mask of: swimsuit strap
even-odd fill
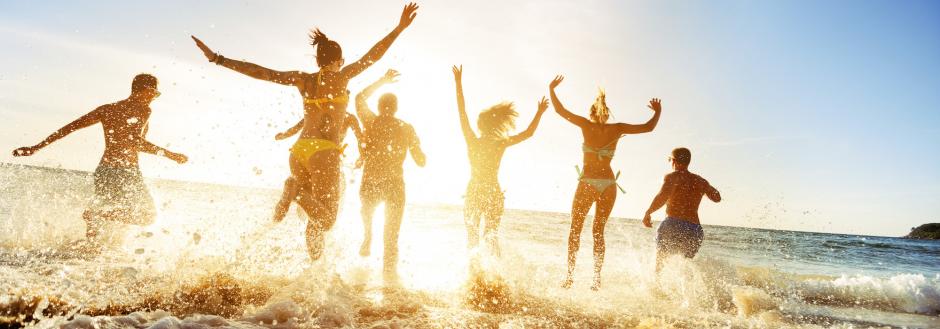
[[[596,149],[587,145],[582,144],[582,152],[585,153],[593,153],[597,154],[599,160],[603,158],[605,156],[612,158],[612,154],[613,153],[608,150],[604,149]]]
[[[348,95],[340,95],[342,96],[338,96],[331,98],[304,98],[304,103],[309,104],[313,104],[318,106],[324,103],[344,101],[348,101]]]
[[[621,173],[619,170],[615,175],[615,177],[613,180],[616,187],[620,190],[622,194],[626,194],[626,192],[624,188],[617,182]],[[578,175],[578,177],[579,181],[583,179],[583,173],[578,165],[576,165],[575,168]]]
[[[615,181],[614,183],[619,190],[620,190],[622,194],[625,194],[626,192],[624,189],[617,181],[619,178],[621,172],[619,171],[618,171],[615,176],[614,181]]]
[[[589,146],[585,144],[582,144],[582,151],[585,153],[593,153],[597,154],[599,160],[604,157],[613,158],[616,149],[607,148],[625,135],[621,135],[621,136],[606,144],[602,146],[597,148]]]
[[[303,97],[304,104],[311,104],[315,105],[319,107],[323,103],[342,101],[348,102],[349,94],[348,89],[345,94],[338,96],[330,98],[325,97],[319,98],[315,98]],[[318,89],[322,85],[322,77],[321,72],[315,73],[316,79],[316,85]]]

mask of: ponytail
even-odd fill
[[[328,38],[323,32],[318,29],[313,29],[308,35],[311,43],[310,44],[316,48],[318,66],[322,68],[342,59],[342,49],[338,43]]]

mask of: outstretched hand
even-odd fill
[[[661,110],[661,100],[657,98],[654,98],[650,100],[648,107],[649,108],[655,112],[660,112]]]
[[[176,153],[170,153],[166,155],[166,157],[180,164],[186,163],[188,161],[188,157],[182,154]]]
[[[462,65],[458,66],[456,65],[452,67],[453,75],[454,73],[454,78],[457,83],[461,83],[462,79]]]
[[[38,152],[38,148],[34,147],[30,146],[32,147],[22,147],[15,149],[12,153],[14,157],[25,156],[29,156],[33,155],[37,150]]]
[[[275,135],[275,140],[282,140],[286,139],[290,137],[291,136],[284,132],[280,132]]]
[[[551,81],[550,86],[550,88],[553,89],[557,87],[564,79],[564,76],[562,75],[558,75]]]
[[[417,4],[412,2],[405,6],[401,15],[399,25],[398,23],[398,28],[402,30],[406,28],[412,23],[415,18],[417,14],[416,12],[418,8],[419,8]]]
[[[643,219],[642,222],[644,226],[648,228],[652,228],[651,216],[650,214],[646,214]]]
[[[539,102],[538,105],[538,109],[537,113],[540,114],[544,113],[548,108],[549,107],[548,102],[548,100],[544,95]]]
[[[381,79],[383,82],[388,83],[392,83],[397,82],[397,78],[401,75],[399,72],[393,69],[389,69]]]
[[[215,62],[217,58],[218,54],[214,52],[204,43],[199,39],[194,36],[191,35],[191,37],[194,41],[199,49],[203,52],[206,58],[211,62]]]

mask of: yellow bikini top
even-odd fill
[[[349,90],[346,90],[345,94],[334,97],[313,98],[303,97],[304,104],[310,104],[315,105],[319,107],[325,103],[337,103],[339,102],[348,103],[349,95]],[[317,79],[317,86],[322,86],[321,74],[317,73],[316,75]]]
[[[325,97],[323,98],[308,98],[304,97],[304,104],[311,104],[315,105],[320,106],[326,103],[348,102],[348,98],[349,98],[348,94],[344,94],[336,97],[330,98]]]

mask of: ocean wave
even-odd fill
[[[930,278],[920,274],[899,274],[888,278],[878,278],[860,275],[850,276],[844,275],[833,280],[808,280],[800,283],[798,289],[804,300],[812,302],[844,306],[855,306],[868,307],[885,310],[930,315],[940,315],[940,275]]]
[[[799,275],[775,271],[767,268],[751,268],[743,267],[739,269],[739,274],[748,285],[761,288],[776,296],[786,298],[794,298],[814,304],[848,307],[860,307],[887,311],[929,315],[940,315],[940,275],[931,277],[920,274],[898,274],[885,278],[862,275],[844,275],[837,277],[817,275]]]
[[[839,306],[936,315],[938,308],[937,288],[940,277],[930,278],[918,275],[898,275],[885,279],[861,276],[826,277],[788,274],[765,268],[742,268],[708,257],[692,262],[680,259],[670,259],[660,279],[628,289],[635,296],[620,296],[624,287],[612,287],[614,295],[574,294],[568,297],[539,290],[540,283],[525,282],[514,272],[503,278],[498,270],[472,271],[457,294],[424,292],[396,286],[370,286],[341,278],[328,268],[312,267],[294,279],[264,278],[238,279],[227,273],[216,273],[199,277],[174,289],[152,289],[145,294],[91,304],[61,296],[30,297],[29,290],[0,298],[0,325],[26,324],[39,328],[195,328],[218,327],[245,328],[358,328],[541,327],[611,327],[684,328],[733,326],[738,327],[788,327],[808,322],[829,326],[848,323],[873,324],[850,318],[801,313],[792,308],[794,301]],[[638,304],[623,304],[633,298]]]

